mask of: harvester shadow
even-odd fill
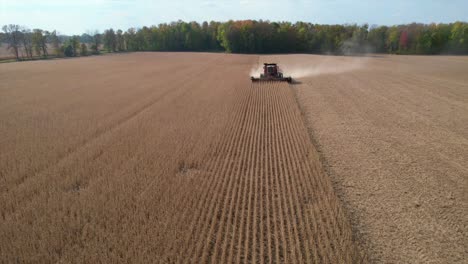
[[[302,84],[302,82],[296,79],[292,79],[292,81],[288,84],[293,85],[298,85]]]
[[[294,80],[294,78],[291,82],[287,82],[271,81],[262,81],[252,82],[253,85],[272,84],[270,83],[286,83],[290,85],[298,85],[302,84],[302,82],[298,80]]]

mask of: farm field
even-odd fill
[[[14,57],[10,51],[8,50],[7,46],[8,45],[4,43],[0,43],[0,59],[8,58],[13,57]]]
[[[0,62],[3,60],[15,59],[15,57],[11,50],[8,49],[8,44],[0,42]],[[55,52],[51,45],[48,45],[48,54],[52,56],[55,55]],[[22,57],[27,57],[25,53],[23,48],[22,47],[19,51],[19,56]],[[37,56],[36,52],[34,50],[33,52],[33,56]]]
[[[166,262],[218,263],[233,262],[280,262],[353,263],[363,261],[364,257],[354,242],[349,222],[333,189],[331,180],[325,175],[317,154],[310,140],[292,89],[286,84],[251,84],[248,75],[250,69],[258,60],[258,56],[191,53],[136,53],[131,54],[72,59],[0,64],[0,131],[1,135],[0,178],[2,182],[0,192],[0,257],[5,262]]]
[[[0,64],[0,262],[66,262],[255,263],[462,263],[468,256],[465,247],[467,243],[468,107],[468,57],[377,56],[364,58],[305,55],[260,56],[199,53],[130,53],[95,57]],[[261,62],[278,62],[287,74],[297,78],[297,83],[251,83],[249,77]]]
[[[370,262],[383,263],[464,263],[468,258],[466,247],[468,243],[468,128],[468,57],[442,56],[378,56],[366,58],[290,55],[266,57],[261,59],[276,61],[300,75],[309,75],[301,78],[301,84],[293,86],[307,118],[309,129],[339,196],[345,204],[360,242],[367,251]],[[308,72],[297,70],[299,65],[316,65]]]

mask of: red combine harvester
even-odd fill
[[[291,77],[284,77],[283,74],[279,68],[276,63],[264,63],[264,73],[259,76],[261,77],[257,78],[252,76],[251,79],[252,82],[258,82],[279,81],[285,81],[289,83],[293,82]]]

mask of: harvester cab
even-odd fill
[[[259,78],[254,77],[252,76],[251,78],[252,82],[265,81],[285,81],[290,83],[292,81],[292,77],[284,77],[283,74],[276,63],[264,63],[263,69],[263,73],[261,74]]]

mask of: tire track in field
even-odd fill
[[[209,174],[205,180],[206,191],[196,205],[183,252],[173,248],[171,255],[183,254],[188,262],[207,263],[356,263],[365,262],[354,242],[349,224],[329,179],[322,169],[317,152],[311,142],[302,119],[302,115],[289,85],[284,83],[256,83],[249,86],[239,88],[237,103],[232,108],[233,118],[224,136],[219,141],[214,158],[206,163],[206,170]]]

